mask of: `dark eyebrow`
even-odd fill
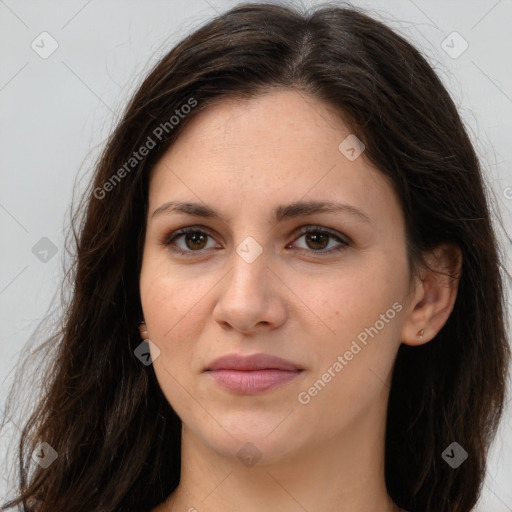
[[[328,212],[344,212],[358,218],[367,223],[372,224],[368,215],[362,211],[348,204],[326,201],[297,201],[286,205],[282,205],[275,208],[272,214],[271,220],[275,222],[279,222],[286,219],[309,215],[317,213]],[[151,218],[164,214],[183,213],[199,217],[215,219],[225,222],[221,214],[209,206],[193,202],[184,202],[170,201],[160,206],[152,213]]]

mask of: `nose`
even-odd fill
[[[234,250],[231,270],[226,274],[220,285],[220,294],[213,313],[214,320],[225,330],[231,329],[246,334],[255,333],[262,330],[273,330],[284,323],[286,316],[285,298],[282,293],[287,289],[268,266],[268,260],[263,253],[251,262],[246,261]]]

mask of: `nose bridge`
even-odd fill
[[[215,319],[223,325],[229,324],[235,329],[246,332],[258,324],[279,324],[283,319],[284,309],[275,295],[276,291],[273,287],[273,282],[269,268],[269,258],[262,245],[254,237],[245,237],[235,247],[230,264],[231,270],[226,276],[226,280],[223,287],[215,309]]]
[[[230,280],[230,287],[234,288],[235,295],[246,295],[255,297],[262,294],[264,288],[268,283],[264,276],[268,273],[267,265],[269,264],[268,257],[268,248],[266,252],[262,246],[252,235],[244,238],[235,248],[234,254],[232,256],[232,270]]]

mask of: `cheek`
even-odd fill
[[[333,382],[328,387],[336,388],[340,386],[346,388],[341,394],[360,394],[374,380],[379,386],[379,380],[385,382],[391,368],[399,346],[402,321],[403,299],[407,276],[398,254],[395,259],[376,253],[372,255],[367,254],[367,260],[364,265],[351,267],[351,271],[333,273],[319,286],[310,282],[309,289],[314,298],[311,309],[320,317],[329,330],[322,340],[322,350],[318,352],[318,364],[314,377]],[[341,372],[339,364],[334,367],[339,355],[343,358]],[[336,375],[335,379],[329,374],[322,377],[329,370]]]
[[[385,281],[369,274],[365,285],[356,275],[329,281],[329,297],[323,298],[319,309],[330,329],[334,332],[320,338],[316,347],[316,363],[300,390],[301,395],[295,398],[300,402],[299,408],[313,423],[322,417],[321,424],[316,427],[328,435],[334,434],[343,424],[352,422],[375,404],[387,390],[387,384],[399,344],[399,336],[402,306],[399,302],[399,291],[384,287]]]
[[[196,307],[207,286],[207,279],[195,279],[189,271],[172,268],[164,255],[153,254],[149,251],[143,262],[140,279],[140,292],[142,305],[146,322],[150,330],[149,334],[154,337],[156,341],[166,342],[167,338],[171,338],[175,330],[188,323],[193,315]]]
[[[194,373],[198,371],[193,364],[198,359],[195,353],[196,347],[195,340],[199,339],[201,326],[198,317],[202,305],[199,299],[203,296],[201,286],[175,272],[165,271],[166,265],[165,261],[148,258],[144,263],[141,271],[140,286],[141,301],[150,339],[158,347],[159,353],[153,362],[153,368],[161,389],[167,400],[182,418],[190,414],[191,407],[190,392],[197,399],[201,398],[194,386]]]
[[[197,324],[191,321],[194,315],[194,303],[198,303],[193,282],[181,280],[177,274],[167,271],[165,261],[148,256],[143,263],[140,280],[140,296],[145,320],[148,327],[148,333],[151,340],[160,350],[160,357],[155,360],[155,368],[164,363],[166,367],[170,365],[174,366],[180,361],[180,357],[190,345],[184,342],[192,334],[187,332],[187,327]]]
[[[364,329],[373,325],[380,320],[381,315],[386,315],[385,320],[391,320],[385,325],[395,324],[397,305],[393,310],[393,304],[397,302],[401,303],[403,299],[406,281],[406,277],[403,272],[395,270],[400,264],[395,261],[393,265],[389,265],[384,258],[372,258],[372,260],[357,268],[352,266],[348,272],[341,271],[331,273],[325,280],[309,281],[308,290],[308,295],[312,300],[312,308],[317,315],[322,318],[335,338],[342,339],[355,336]],[[391,309],[387,317],[386,312]]]
[[[172,267],[164,255],[148,255],[141,268],[140,287],[141,301],[150,339],[158,348],[160,352],[154,363],[154,368],[162,387],[171,391],[178,385],[172,376],[189,389],[193,387],[194,379],[203,369],[204,362],[208,359],[207,353],[210,347],[201,346],[201,340],[208,339],[211,346],[216,337],[204,332],[211,320],[212,312],[212,294],[221,277],[215,272],[211,272],[192,265],[180,267]]]

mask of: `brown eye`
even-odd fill
[[[306,239],[305,237],[306,242],[312,249],[317,250],[323,250],[328,244],[329,240],[329,236],[322,233],[315,232],[311,232],[306,234]]]
[[[206,244],[206,237],[209,235],[199,232],[189,233],[183,235],[185,244],[189,249],[194,250],[199,250],[203,249]]]
[[[172,233],[163,237],[160,241],[161,244],[167,247],[172,251],[181,254],[193,255],[195,253],[199,253],[204,250],[207,249],[208,239],[213,237],[208,233],[202,230],[195,228],[184,228],[176,232]]]
[[[301,236],[295,240],[305,237],[304,238],[306,246],[301,248],[310,252],[315,252],[321,254],[325,254],[332,253],[343,250],[350,246],[350,242],[337,233],[328,231],[324,228],[316,227],[306,227],[301,230]],[[338,242],[338,246],[332,247],[326,250],[331,240]],[[288,247],[294,244],[290,244]]]

